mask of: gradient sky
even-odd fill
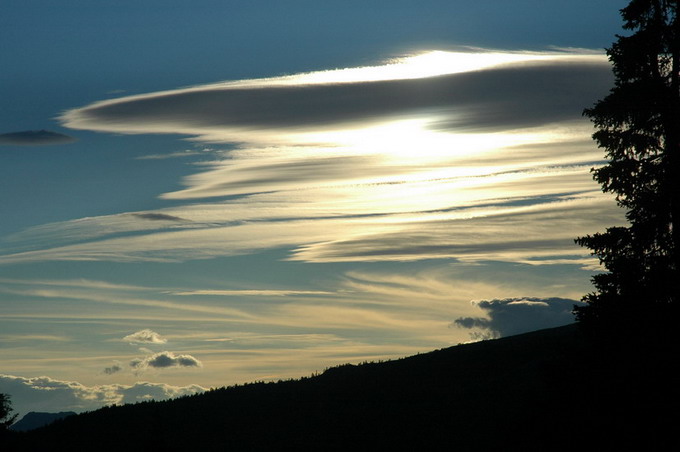
[[[0,21],[0,391],[11,394],[16,411],[90,410],[105,404],[164,398],[231,384],[303,376],[342,363],[391,359],[474,340],[508,335],[572,322],[571,308],[588,290],[597,265],[572,239],[624,221],[622,213],[591,178],[589,170],[603,158],[591,139],[592,127],[580,112],[607,93],[613,79],[604,52],[620,31],[620,0],[301,1],[11,0],[1,4]]]

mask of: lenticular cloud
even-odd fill
[[[581,110],[606,93],[611,83],[611,69],[604,55],[584,52],[508,53],[480,51],[476,54],[435,52],[379,66],[261,79],[227,82],[102,101],[64,113],[60,119],[66,127],[104,132],[181,134],[197,140],[221,143],[196,162],[180,189],[158,195],[176,204],[153,212],[132,212],[75,220],[32,228],[10,237],[13,252],[0,257],[0,262],[24,262],[48,260],[86,260],[171,262],[246,254],[274,248],[289,249],[289,259],[310,262],[408,261],[438,258],[475,262],[490,260],[544,265],[558,263],[597,265],[573,242],[573,238],[625,220],[609,196],[601,193],[588,171],[602,157],[590,139],[591,125],[581,117]]]
[[[527,53],[507,54],[483,52],[477,54],[433,52],[392,64],[368,68],[348,69],[283,77],[219,83],[103,101],[68,111],[61,116],[62,124],[69,128],[121,133],[153,133],[186,134],[199,140],[219,142],[270,143],[299,142],[308,132],[358,127],[395,118],[413,118],[432,117],[434,127],[449,130],[501,130],[509,128],[530,127],[579,117],[583,106],[592,104],[611,81],[610,67],[603,55],[563,53]]]

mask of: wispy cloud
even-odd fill
[[[454,258],[464,260],[506,260],[539,264],[550,257],[584,260],[584,252],[572,242],[574,237],[625,221],[609,197],[596,191],[534,198],[522,196],[477,205],[423,212],[409,211],[401,213],[373,214],[319,218],[258,221],[232,225],[216,224],[202,227],[180,228],[149,233],[109,238],[45,249],[8,254],[0,257],[2,263],[60,260],[86,261],[91,260],[108,260],[122,262],[147,261],[178,261],[244,254],[269,248],[293,247],[291,259],[310,262],[401,260],[415,260],[433,258]]]
[[[273,289],[241,289],[231,290],[209,289],[199,289],[201,290],[182,291],[166,292],[172,295],[179,296],[257,296],[271,296],[278,297],[295,295],[293,296],[316,295],[333,295],[335,292],[325,291],[303,290]]]
[[[162,160],[176,158],[183,158],[195,156],[200,155],[204,155],[211,150],[206,148],[205,150],[187,150],[175,152],[159,154],[150,154],[142,156],[135,158],[138,160]]]
[[[18,342],[19,343],[28,341],[33,342],[68,342],[72,340],[72,338],[65,336],[61,335],[43,334],[0,334],[0,340],[4,343]]]
[[[147,220],[154,221],[186,221],[185,219],[171,215],[160,213],[147,212],[145,213],[130,213],[135,217]]]
[[[138,288],[132,291],[129,286],[122,285],[120,289],[116,283],[108,286],[99,282],[90,285],[87,281],[79,283],[56,284],[52,281],[28,280],[20,280],[0,286],[0,292],[18,297],[23,297],[49,299],[63,299],[85,304],[107,304],[113,306],[135,308],[135,318],[139,318],[142,312],[149,310],[157,314],[161,312],[182,313],[186,316],[190,313],[211,318],[219,318],[225,320],[241,321],[252,317],[243,310],[226,306],[194,303],[177,303],[168,301],[157,295],[163,293],[160,289],[146,288]],[[77,310],[71,313],[72,318],[76,318],[80,315]],[[58,311],[50,315],[59,315]]]
[[[45,130],[30,130],[26,131],[21,131],[4,133],[0,134],[0,145],[36,146],[60,144],[70,143],[76,141],[76,138],[61,133]]]

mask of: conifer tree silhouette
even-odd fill
[[[18,414],[12,414],[12,407],[9,395],[0,392],[0,436],[15,420]]]
[[[604,232],[577,238],[577,243],[590,249],[608,271],[592,277],[596,291],[585,296],[586,306],[574,308],[576,317],[582,324],[613,327],[625,325],[628,320],[655,322],[677,312],[680,283],[680,269],[678,251],[680,247],[680,20],[678,16],[680,0],[632,0],[621,12],[624,23],[623,28],[632,32],[619,37],[607,51],[615,78],[615,84],[608,95],[584,112],[598,130],[592,135],[600,148],[604,148],[609,163],[593,171],[594,179],[601,184],[604,191],[615,194],[618,205],[626,209],[627,227],[610,227]]]

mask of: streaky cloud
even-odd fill
[[[196,150],[186,150],[182,151],[162,154],[150,154],[141,156],[136,158],[136,160],[162,160],[176,158],[184,158],[199,155],[205,155],[207,152],[207,150],[200,151]]]
[[[574,198],[557,199],[547,203],[507,205],[500,208],[481,209],[477,212],[437,211],[424,214],[417,212],[349,218],[293,219],[281,221],[250,222],[234,225],[195,229],[185,229],[141,235],[117,237],[57,247],[0,256],[0,263],[27,262],[49,260],[77,261],[100,260],[123,262],[176,262],[192,259],[204,259],[247,254],[258,250],[287,247],[292,248],[291,260],[310,262],[354,262],[387,260],[402,261],[438,258],[452,258],[471,261],[498,260],[541,264],[543,259],[581,256],[582,252],[573,242],[573,236],[587,233],[604,224],[614,224],[623,218],[609,198],[597,192],[588,192]]]
[[[150,213],[130,213],[135,217],[147,220],[156,221],[187,221],[187,220],[176,216],[160,213],[154,213],[148,212]]]
[[[302,290],[276,289],[237,289],[233,290],[207,289],[202,289],[200,290],[167,292],[168,294],[176,296],[193,296],[197,295],[202,296],[273,296],[277,297],[307,295],[334,295],[334,292],[326,291]]]
[[[0,145],[31,146],[40,146],[72,143],[78,140],[76,138],[60,133],[46,130],[33,130],[13,132],[0,134]]]

